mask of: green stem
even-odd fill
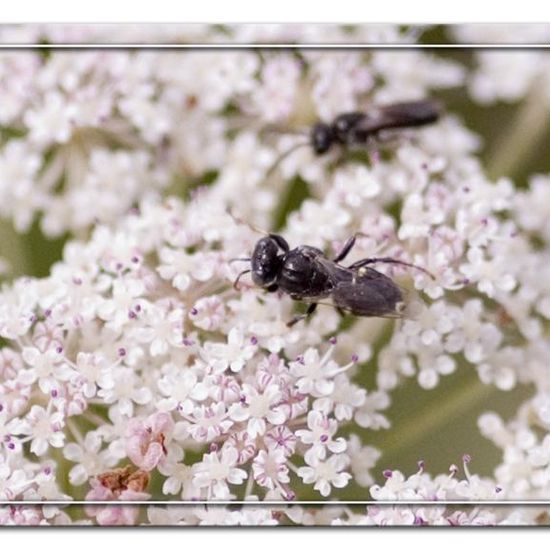
[[[470,410],[483,401],[488,399],[497,389],[491,386],[484,385],[479,381],[476,374],[468,376],[465,382],[459,386],[455,393],[447,393],[444,400],[438,400],[435,409],[433,402],[429,402],[413,416],[393,427],[388,435],[387,442],[382,448],[384,453],[384,458],[401,454],[405,449],[412,448],[428,434],[432,433],[451,422],[453,418],[460,418],[465,411]]]
[[[30,265],[28,251],[25,242],[24,236],[16,232],[10,221],[0,220],[0,257],[8,262],[9,268],[7,275],[9,279],[15,278],[23,275],[30,274]]]
[[[516,175],[525,158],[530,158],[530,152],[540,140],[550,125],[550,102],[544,94],[543,87],[538,86],[533,88],[510,124],[506,126],[492,150],[488,163],[487,170],[490,177],[494,179],[504,176],[512,177]]]

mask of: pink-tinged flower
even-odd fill
[[[238,459],[238,453],[236,449],[230,446],[222,448],[221,452],[214,452],[204,455],[203,460],[195,465],[195,471],[193,480],[193,484],[198,488],[203,489],[207,489],[207,499],[228,499],[232,498],[228,485],[229,484],[241,485],[248,476],[245,471],[236,467]]]
[[[207,377],[205,384],[207,385],[210,397],[215,401],[218,402],[222,401],[228,404],[234,403],[240,399],[241,387],[239,383],[234,376],[230,375],[218,374],[216,375]]]
[[[205,353],[203,353],[203,359],[209,363],[214,373],[221,373],[228,368],[233,372],[239,372],[250,358],[251,359],[257,350],[257,346],[245,338],[244,333],[236,327],[231,329],[228,335],[226,344],[207,342],[204,346]]]
[[[247,384],[243,384],[242,394],[240,402],[232,405],[229,411],[230,418],[237,422],[247,422],[246,429],[252,439],[265,433],[268,422],[275,425],[281,424],[286,420],[286,416],[277,406],[281,397],[281,392],[276,384],[269,385],[261,394],[254,386]]]
[[[255,458],[252,464],[252,469],[254,478],[258,485],[265,487],[271,490],[275,489],[276,487],[281,488],[280,483],[288,483],[290,480],[288,474],[289,470],[286,464],[286,458],[282,449],[267,452],[262,449]],[[288,491],[282,491],[286,494]]]
[[[256,453],[256,448],[255,439],[251,437],[247,431],[239,431],[231,434],[227,439],[224,446],[230,446],[236,449],[238,455],[237,460],[237,464],[241,464],[245,463],[253,457]]]
[[[268,431],[263,438],[267,448],[272,451],[281,449],[287,457],[292,455],[295,451],[297,439],[296,435],[286,426],[282,425],[283,426],[277,426]]]
[[[344,438],[332,439],[338,428],[338,424],[336,420],[330,419],[320,411],[309,411],[307,419],[307,423],[309,430],[300,430],[296,431],[296,435],[303,444],[310,446],[304,456],[306,463],[311,464],[326,457],[327,449],[334,453],[342,453],[346,448],[346,442]]]
[[[416,518],[414,513],[410,508],[401,506],[378,507],[373,506],[368,508],[368,515],[373,520],[375,525],[385,526],[400,525],[410,526],[416,524]]]
[[[5,501],[17,500],[21,494],[32,484],[32,480],[29,480],[28,473],[22,469],[13,467],[7,462],[0,462],[0,500]]]
[[[287,418],[292,419],[297,418],[304,414],[308,411],[309,403],[308,396],[295,389],[289,386],[283,388],[281,393],[282,395],[278,408],[284,413]]]
[[[41,352],[45,352],[50,349],[54,349],[63,348],[64,337],[62,328],[53,323],[46,321],[44,322],[40,322],[35,325],[33,332],[33,343]]]
[[[213,331],[219,329],[225,317],[225,303],[217,296],[208,296],[199,299],[194,304],[189,313],[189,317],[195,326],[207,331]]]
[[[91,489],[86,495],[85,499],[89,501],[111,501],[115,500],[124,501],[146,500],[151,497],[145,490],[149,481],[149,474],[140,470],[132,472],[130,466],[110,471],[93,478],[90,483]],[[86,505],[84,509],[88,517],[94,517],[99,525],[135,525],[141,507],[128,505],[105,506],[97,505]]]
[[[206,442],[211,441],[222,434],[227,432],[234,422],[228,418],[228,413],[225,405],[222,401],[208,406],[202,405],[195,407],[193,412],[190,416],[188,430],[189,434],[196,440],[202,442]]]
[[[341,454],[339,455],[332,455],[328,460],[324,461],[315,459],[310,466],[302,467],[298,469],[298,475],[302,478],[304,483],[309,484],[314,483],[314,489],[320,492],[323,497],[329,496],[333,486],[337,488],[345,487],[353,476],[346,472],[341,472],[348,466],[349,458],[345,455]]]
[[[126,451],[129,459],[141,469],[147,471],[153,470],[164,458],[167,453],[165,443],[166,439],[169,437],[174,426],[173,418],[167,413],[158,412],[143,420],[134,418],[129,421],[126,433]]]
[[[0,385],[0,412],[4,411],[7,415],[12,416],[19,415],[24,412],[30,399],[32,386],[20,383],[16,380],[8,380],[1,384]]]
[[[42,506],[24,505],[12,505],[8,506],[3,506],[0,512],[0,525],[25,526],[46,525],[49,523],[45,521]]]
[[[0,379],[4,381],[16,378],[17,374],[23,367],[23,361],[21,355],[8,347],[0,349]]]

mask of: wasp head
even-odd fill
[[[327,152],[333,144],[334,140],[333,131],[331,126],[327,124],[319,122],[312,127],[311,134],[311,145],[316,155],[321,155]]]
[[[278,236],[270,235],[259,240],[254,249],[251,260],[251,273],[253,282],[259,287],[266,288],[276,284],[281,272],[285,253],[288,249],[288,246],[282,237]]]

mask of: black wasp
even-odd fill
[[[335,146],[340,146],[351,149],[372,144],[381,139],[382,133],[389,130],[402,129],[424,126],[436,122],[440,117],[443,111],[442,106],[438,101],[427,99],[415,101],[396,103],[383,106],[369,108],[363,112],[351,112],[340,114],[331,122],[318,122],[314,124],[309,132],[308,141],[299,143],[281,155],[272,168],[270,172],[285,158],[297,149],[304,146],[310,146],[318,157],[330,151]]]
[[[356,316],[375,317],[402,317],[405,302],[402,290],[392,279],[367,265],[378,263],[391,263],[419,269],[433,278],[431,274],[419,266],[388,257],[362,259],[346,267],[339,264],[349,253],[353,247],[359,234],[352,236],[345,244],[340,252],[332,260],[327,258],[321,250],[312,246],[302,245],[292,249],[282,236],[275,234],[269,234],[257,242],[251,258],[240,258],[236,260],[250,261],[250,268],[241,272],[233,284],[238,290],[238,282],[242,275],[250,272],[253,282],[258,286],[270,292],[281,291],[287,294],[294,300],[310,303],[305,314],[294,317],[287,325],[291,326],[312,314],[321,300],[330,297],[334,305],[341,313],[348,312]]]

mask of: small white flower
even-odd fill
[[[205,353],[203,354],[203,358],[211,363],[214,372],[219,373],[224,371],[228,368],[233,372],[239,372],[244,366],[247,361],[252,358],[257,350],[257,346],[249,341],[247,342],[243,332],[236,327],[231,329],[227,337],[227,344],[207,342],[204,346]]]
[[[58,92],[52,91],[44,96],[43,102],[27,112],[25,115],[24,120],[30,131],[30,136],[32,140],[40,144],[44,144],[51,140],[62,143],[67,142],[70,137],[76,113],[75,105],[70,102]]]
[[[208,389],[203,382],[199,382],[196,374],[191,369],[187,369],[171,374],[165,376],[158,381],[158,386],[161,393],[167,397],[158,401],[157,406],[158,410],[170,411],[177,408],[182,414],[186,415],[191,414],[197,401],[204,401],[208,395]]]
[[[63,416],[60,412],[51,412],[37,405],[33,405],[26,417],[20,433],[26,433],[31,441],[30,451],[39,456],[44,455],[47,451],[49,446],[59,448],[64,445],[65,437],[63,430],[65,424]]]
[[[268,423],[275,425],[281,424],[286,420],[286,416],[281,409],[277,407],[281,399],[282,393],[276,385],[268,385],[263,392],[259,392],[256,388],[248,384],[243,384],[242,394],[240,402],[232,405],[229,411],[230,418],[235,421],[240,422],[248,421],[246,429],[251,438],[264,434]]]
[[[152,398],[152,392],[148,387],[139,385],[139,379],[136,373],[129,368],[123,367],[117,367],[112,376],[112,380],[107,379],[107,386],[102,386],[97,395],[106,403],[117,409],[122,414],[128,416],[132,416],[134,409],[134,403],[141,405],[149,403]]]
[[[311,465],[314,461],[325,459],[328,450],[334,453],[342,453],[346,448],[346,443],[343,437],[332,439],[338,428],[338,423],[334,420],[329,418],[319,411],[309,411],[307,419],[307,423],[309,430],[300,430],[296,431],[296,436],[306,445],[310,446],[304,456],[306,463]]]
[[[237,460],[237,453],[235,449],[231,447],[225,447],[220,453],[214,452],[204,455],[202,462],[195,464],[194,471],[193,484],[198,488],[204,488],[208,489],[208,497],[216,499],[228,499],[232,496],[229,490],[228,484],[233,484],[240,485],[247,477],[247,473],[243,470],[235,467]]]
[[[345,487],[348,483],[352,476],[346,472],[341,471],[348,466],[349,458],[345,455],[332,455],[327,461],[316,461],[309,466],[302,467],[298,469],[298,475],[302,478],[304,483],[309,484],[314,483],[314,489],[320,492],[323,497],[329,496],[333,486],[337,488]]]
[[[334,389],[334,383],[333,378],[339,372],[340,368],[338,364],[330,358],[332,353],[332,348],[329,349],[323,357],[319,357],[319,352],[313,348],[309,348],[301,357],[289,364],[291,374],[297,379],[296,386],[301,393],[317,396],[330,395]]]
[[[374,391],[376,392],[367,393],[364,404],[357,410],[354,417],[359,426],[376,430],[383,428],[386,429],[390,427],[390,423],[386,417],[378,412],[380,410],[384,410],[388,408],[390,403],[389,397],[387,393],[383,391]]]
[[[74,442],[70,442],[63,447],[63,456],[68,460],[77,463],[69,472],[69,481],[73,484],[77,486],[84,484],[90,477],[95,476],[115,466],[118,461],[118,457],[108,452],[108,450],[101,450],[103,442],[101,437],[97,432],[91,431],[86,434],[83,444],[78,444]]]
[[[277,450],[268,452],[261,450],[255,458],[252,464],[252,469],[254,478],[258,485],[272,490],[279,486],[280,483],[287,483],[291,480],[288,475],[289,470],[286,464],[286,458],[283,450]]]

